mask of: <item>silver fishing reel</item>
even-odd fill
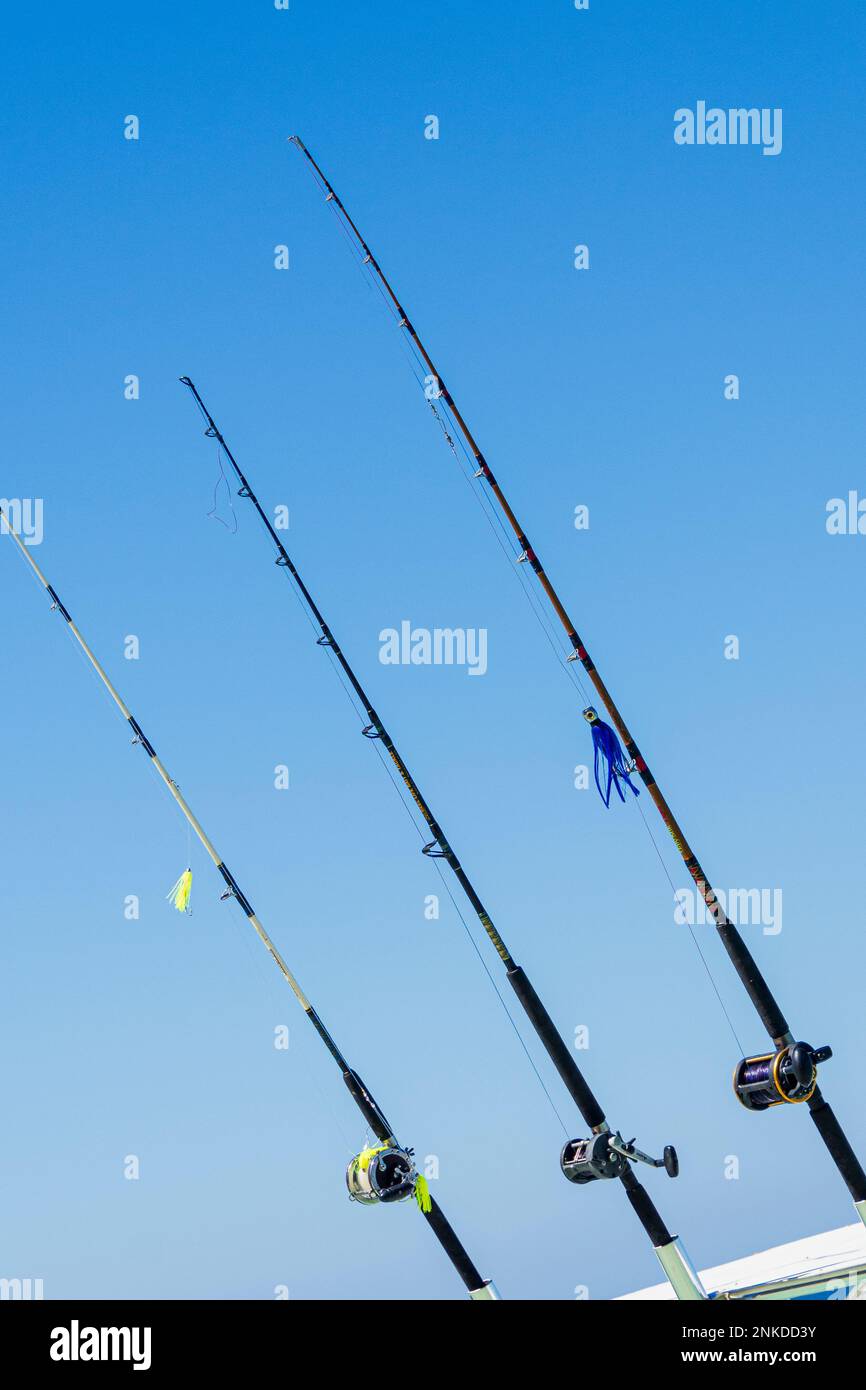
[[[659,1168],[664,1167],[669,1177],[676,1177],[679,1172],[679,1162],[675,1148],[671,1145],[665,1146],[663,1158],[655,1159],[636,1148],[633,1140],[625,1142],[619,1133],[611,1134],[608,1130],[588,1138],[571,1140],[563,1148],[560,1159],[561,1171],[569,1181],[578,1184],[584,1184],[595,1180],[621,1177],[630,1162],[643,1162],[649,1166]]]
[[[392,1144],[383,1144],[363,1150],[349,1162],[346,1172],[346,1183],[350,1199],[366,1205],[404,1201],[414,1195],[417,1174],[411,1150],[403,1150]]]

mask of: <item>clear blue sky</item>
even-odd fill
[[[326,169],[406,300],[695,846],[719,887],[783,887],[783,933],[745,931],[799,1034],[837,1050],[823,1081],[861,1154],[866,1148],[862,1093],[863,537],[828,537],[824,505],[864,481],[862,184],[864,16],[843,3],[570,3],[416,6],[252,3],[48,6],[6,17],[0,119],[7,212],[0,240],[5,316],[3,496],[44,498],[45,540],[35,551],[341,1044],[419,1155],[439,1155],[437,1194],[478,1264],[512,1298],[606,1297],[659,1279],[656,1261],[617,1185],[572,1189],[557,1169],[563,1137],[451,907],[424,921],[435,873],[243,504],[236,537],[207,519],[216,462],[178,375],[192,375],[266,504],[291,507],[290,547],[502,930],[565,1033],[589,1026],[585,1068],[613,1123],[651,1150],[678,1143],[681,1178],[649,1177],[650,1191],[699,1264],[710,1265],[853,1219],[850,1202],[805,1113],[745,1114],[729,1089],[737,1050],[688,934],[674,924],[669,887],[638,813],[571,785],[590,740],[577,704],[416,389],[396,333],[366,287],[288,134],[298,130]],[[46,1296],[267,1297],[459,1297],[461,1287],[415,1211],[352,1208],[343,1191],[343,1165],[365,1138],[336,1070],[244,921],[219,900],[220,879],[196,849],[193,918],[181,919],[163,899],[187,859],[185,827],[6,540],[0,546],[3,643],[2,1008],[4,1102],[2,1275],[44,1277]],[[381,666],[377,634],[398,622],[489,630],[489,672]],[[672,113],[698,102],[784,109],[784,149],[677,147]],[[701,944],[746,1049],[766,1041],[719,944],[705,927]],[[569,1132],[583,1126],[540,1059]],[[590,245],[590,271],[572,268],[575,244]],[[676,852],[659,837],[672,878],[684,882]],[[723,399],[725,374],[740,375],[741,400]],[[126,895],[141,896],[140,921],[123,919]],[[725,635],[740,637],[740,661],[723,660]],[[280,1023],[292,1028],[288,1054],[271,1045]],[[139,142],[122,138],[126,115],[140,116]],[[140,401],[123,399],[127,374],[141,377]],[[140,1180],[123,1179],[125,1155],[139,1155]],[[292,787],[274,790],[273,767],[286,763]],[[140,637],[140,661],[123,659],[126,635]],[[291,269],[272,268],[279,243],[290,246]],[[440,140],[423,139],[428,114],[441,119]],[[572,526],[579,503],[590,506],[590,530]],[[739,1157],[740,1180],[724,1180],[726,1156]]]

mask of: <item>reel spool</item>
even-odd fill
[[[348,1163],[346,1174],[346,1183],[350,1199],[365,1205],[398,1202],[406,1199],[414,1194],[417,1175],[411,1151],[403,1150],[393,1145],[386,1144],[378,1147],[365,1149]]]
[[[642,1162],[653,1167],[664,1167],[670,1177],[676,1177],[679,1171],[679,1163],[675,1148],[671,1145],[665,1146],[663,1159],[655,1159],[635,1148],[634,1140],[624,1141],[619,1133],[613,1134],[606,1131],[585,1139],[577,1139],[567,1142],[561,1153],[560,1164],[564,1176],[571,1182],[581,1185],[595,1180],[621,1177],[630,1162]]]
[[[783,1103],[801,1103],[809,1100],[817,1086],[817,1066],[833,1055],[830,1046],[814,1049],[804,1041],[782,1047],[778,1052],[741,1059],[734,1070],[733,1085],[738,1100],[749,1111],[762,1111]]]

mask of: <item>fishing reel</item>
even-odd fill
[[[761,1111],[783,1103],[801,1103],[809,1100],[817,1086],[817,1066],[832,1057],[832,1049],[828,1046],[815,1049],[805,1042],[798,1042],[781,1047],[777,1052],[742,1059],[735,1067],[733,1081],[735,1095],[745,1108],[752,1111]]]
[[[346,1174],[346,1183],[350,1199],[365,1205],[400,1202],[414,1195],[417,1177],[412,1150],[404,1150],[392,1144],[383,1144],[378,1146],[364,1149],[348,1163]]]
[[[586,1138],[568,1141],[561,1152],[560,1163],[563,1174],[571,1183],[584,1184],[599,1179],[609,1179],[621,1177],[630,1162],[642,1162],[652,1167],[663,1168],[671,1178],[679,1174],[679,1162],[675,1148],[671,1145],[665,1146],[662,1159],[655,1159],[636,1148],[633,1140],[624,1141],[618,1131],[615,1135],[607,1131]]]

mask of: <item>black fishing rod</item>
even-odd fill
[[[317,642],[332,653],[369,720],[362,730],[365,736],[382,744],[434,838],[422,848],[427,857],[443,860],[453,872],[505,968],[511,986],[592,1135],[567,1142],[559,1159],[565,1178],[580,1185],[599,1179],[619,1179],[678,1297],[688,1299],[707,1297],[678,1237],[671,1234],[633,1169],[637,1162],[664,1168],[672,1178],[679,1170],[674,1147],[666,1146],[663,1159],[652,1159],[609,1128],[605,1114],[562,1037],[522,967],[515,962],[475,888],[347,658],[278,535],[275,528],[190,377],[179,378],[189,390],[206,422],[205,435],[216,441],[239,483],[238,496],[251,502],[276,549],[276,563],[293,582],[320,632]]]
[[[562,601],[414,325],[352,217],[312,155],[297,135],[289,139],[303,154],[353,245],[393,310],[399,327],[405,332],[429,372],[436,399],[443,402],[473,461],[476,479],[489,490],[520,548],[519,562],[528,564],[566,635],[571,650],[566,660],[580,663],[617,730],[602,722],[591,703],[582,712],[591,728],[596,760],[596,780],[607,803],[614,788],[624,800],[623,786],[638,794],[629,777],[636,771],[654,803],[714,923],[726,951],[773,1044],[773,1051],[740,1059],[734,1070],[734,1091],[740,1103],[753,1112],[790,1104],[806,1103],[814,1123],[852,1197],[859,1216],[866,1225],[866,1174],[839,1122],[817,1085],[817,1066],[832,1056],[831,1047],[815,1047],[796,1039],[776,999],[736,926],[732,923],[587,650]],[[606,771],[607,787],[602,789],[598,768]],[[629,761],[625,763],[617,734]]]
[[[341,1072],[346,1087],[378,1144],[367,1146],[349,1162],[346,1179],[350,1197],[364,1205],[390,1204],[414,1197],[424,1217],[474,1301],[498,1300],[499,1296],[492,1281],[484,1280],[429,1190],[426,1178],[416,1168],[412,1150],[401,1146],[377,1102],[357,1072],[348,1063],[263,926],[250,903],[148,739],[82,635],[55,589],[51,586],[0,507],[0,520],[5,522],[19,550],[51,600],[52,610],[58,610],[74,638],[133,732],[133,744],[141,746],[191,828],[216,867],[224,883],[223,900],[235,899],[251,924]],[[191,877],[189,869],[176,886],[181,894],[177,907],[187,904]]]

